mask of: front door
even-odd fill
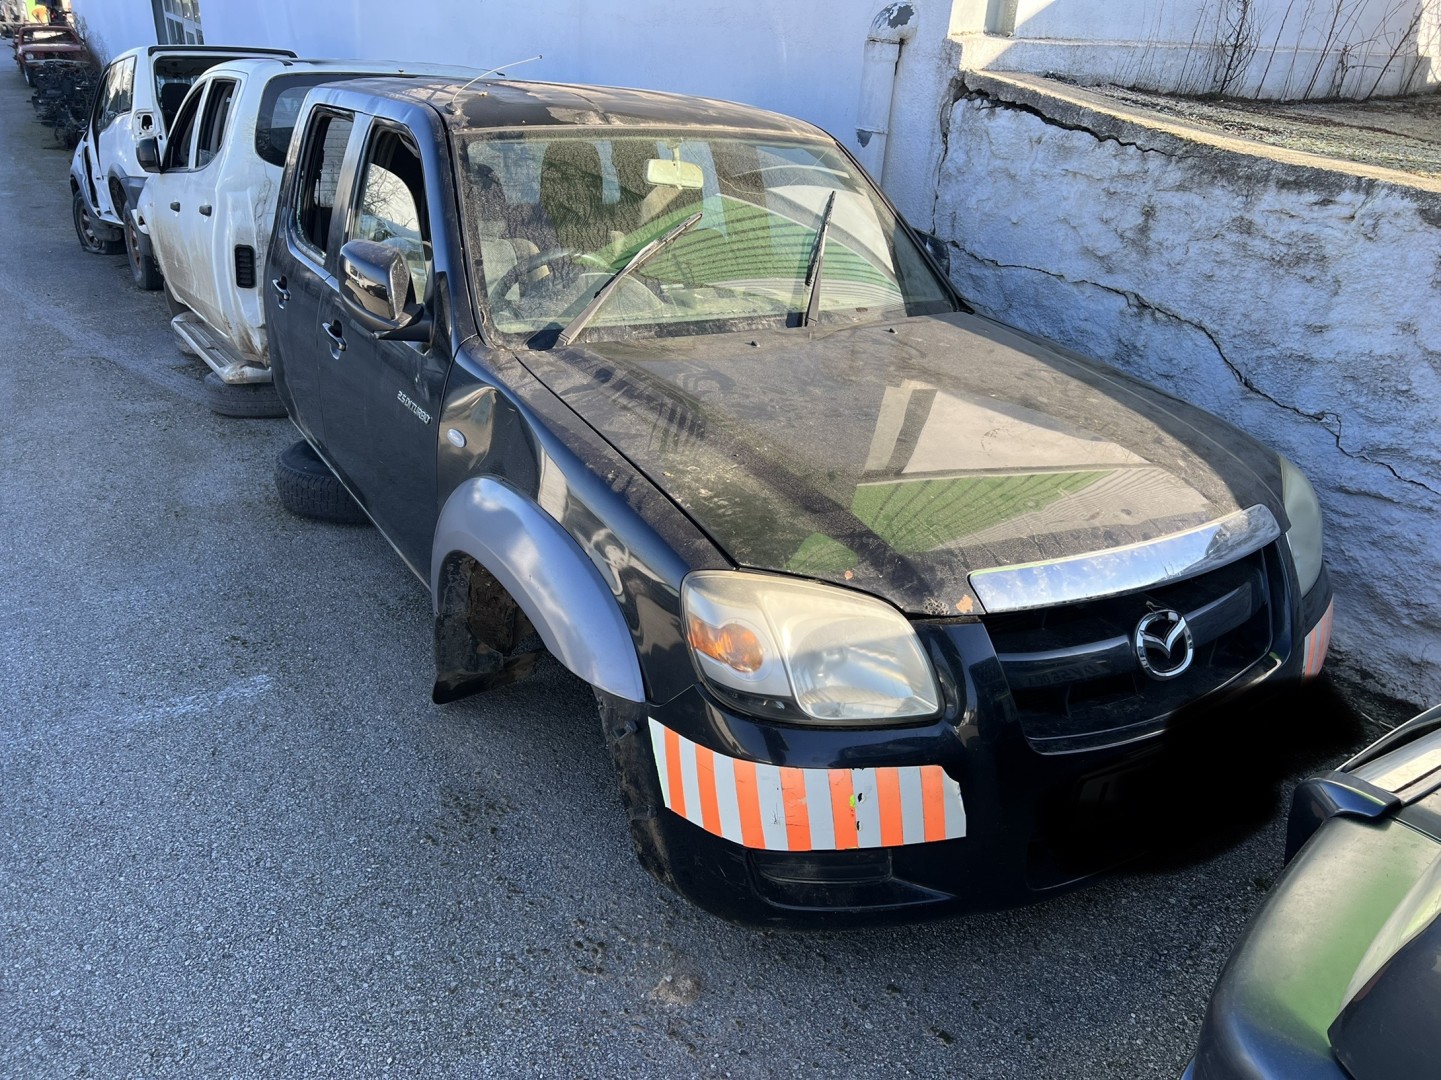
[[[335,463],[370,514],[413,569],[427,581],[433,534],[439,413],[450,359],[444,342],[410,342],[380,339],[357,320],[338,290],[331,290],[322,310],[321,360],[327,377],[322,393],[325,443]],[[410,271],[410,302],[420,305],[432,304],[433,266],[424,169],[416,145],[404,129],[376,119],[365,138],[364,153],[340,242],[365,239],[393,246],[403,253]],[[324,366],[326,350],[332,363]]]

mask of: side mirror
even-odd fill
[[[136,159],[139,166],[147,172],[157,173],[162,171],[157,138],[151,137],[144,137],[136,141]]]
[[[412,290],[410,274],[403,252],[394,245],[371,241],[351,240],[340,249],[341,294],[356,320],[378,337],[394,340],[429,340],[429,321],[418,304],[407,304]]]

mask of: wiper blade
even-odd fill
[[[801,326],[809,325],[817,317],[819,302],[819,285],[823,267],[823,256],[825,243],[836,199],[836,191],[832,190],[827,200],[812,250],[804,283],[810,289],[806,306],[800,321]]]
[[[644,264],[701,220],[703,213],[698,211],[660,237],[643,246],[635,255],[598,290],[589,304],[562,329],[556,340],[560,346],[570,345],[584,330],[624,278]]]

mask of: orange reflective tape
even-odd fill
[[[879,814],[881,846],[900,846],[904,844],[904,827],[899,772],[896,767],[878,767],[875,772]]]
[[[853,803],[853,787],[850,771],[846,769],[835,769],[829,771],[831,803],[836,850],[854,849],[859,847],[859,838]]]
[[[697,782],[701,807],[702,825],[708,831],[717,835],[721,834],[721,829],[715,776],[714,753],[710,750],[697,744],[695,748]]]
[[[682,775],[680,738],[677,732],[666,727],[664,739],[668,790],[670,795],[670,804],[672,810],[683,817],[687,815]]]
[[[783,767],[779,769],[782,789],[788,848],[793,851],[806,851],[812,848],[809,813],[807,804],[804,774],[799,768]]]
[[[924,840],[928,842],[944,840],[946,836],[944,775],[940,767],[927,766],[920,769],[923,804],[924,828]]]
[[[735,781],[743,845],[747,847],[762,848],[766,847],[761,817],[755,762],[735,758],[734,765]]]

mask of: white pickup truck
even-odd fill
[[[127,208],[136,206],[147,175],[135,159],[138,139],[152,136],[163,153],[169,128],[188,89],[203,72],[214,65],[244,56],[294,57],[288,50],[196,45],[170,46],[155,45],[123,51],[104,69],[88,123],[72,158],[69,175],[75,230],[82,247],[95,253],[112,254],[120,252]],[[137,284],[151,267],[138,261],[133,241],[128,247]]]
[[[178,109],[163,153],[157,140],[143,139],[136,145],[140,164],[151,172],[131,218],[143,272],[136,280],[144,288],[164,286],[173,312],[172,325],[185,351],[196,353],[213,371],[206,382],[212,410],[230,416],[284,416],[272,386],[258,268],[263,267],[276,209],[276,199],[294,122],[309,89],[320,84],[372,75],[440,75],[468,79],[482,72],[438,66],[344,60],[249,58],[216,65],[197,80]]]

